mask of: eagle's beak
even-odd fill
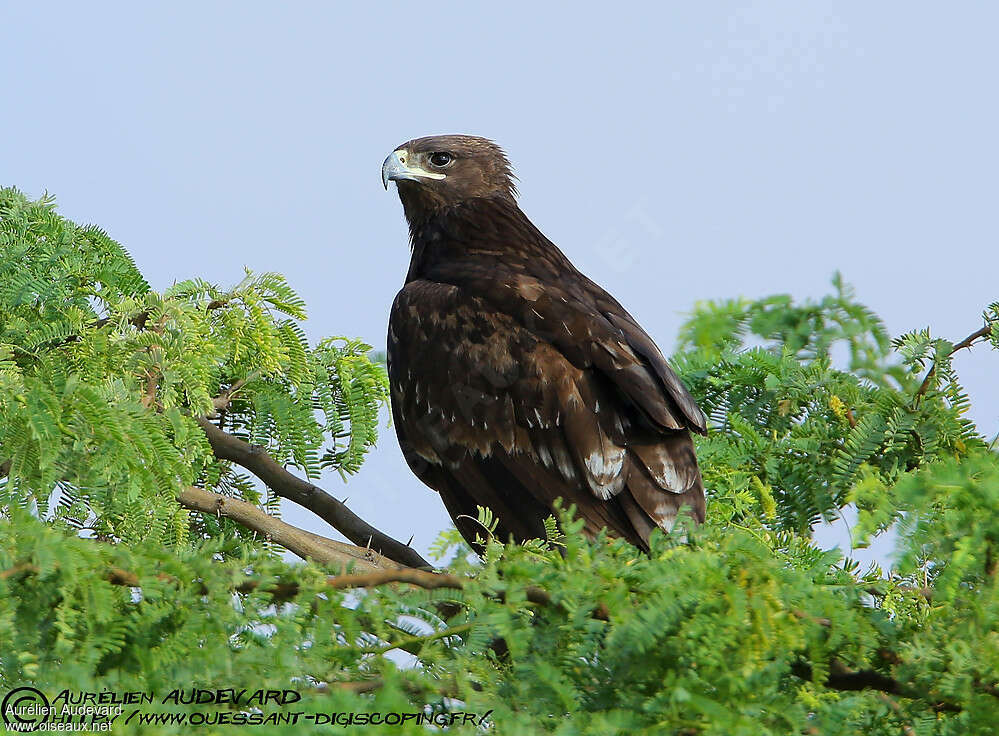
[[[444,174],[428,171],[416,165],[408,164],[409,154],[405,149],[398,149],[388,156],[383,164],[382,171],[383,186],[387,189],[389,182],[402,180],[417,181],[421,179],[441,179],[446,178]]]
[[[406,153],[398,150],[388,156],[385,160],[382,167],[382,178],[383,184],[386,190],[390,181],[397,181],[401,179],[414,180],[417,178],[407,170],[404,162]]]

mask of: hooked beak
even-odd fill
[[[411,181],[418,181],[422,178],[439,179],[445,178],[444,174],[428,171],[416,165],[406,165],[410,155],[403,149],[398,149],[388,156],[382,165],[382,178],[383,184],[386,190],[390,181],[406,180]]]
[[[404,163],[404,158],[400,158],[400,151],[395,151],[385,159],[382,168],[382,178],[383,184],[386,190],[390,181],[397,181],[401,179],[412,180],[416,180],[415,176],[409,172]]]

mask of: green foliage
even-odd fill
[[[316,478],[325,466],[346,474],[354,473],[374,441],[380,408],[387,398],[387,379],[383,366],[368,359],[369,345],[337,337],[310,348],[298,321],[305,318],[304,304],[280,275],[248,273],[233,289],[222,289],[196,278],[176,283],[162,294],[151,290],[124,249],[96,228],[76,226],[55,213],[51,200],[30,201],[12,188],[0,191],[0,462],[10,460],[9,477],[0,487],[0,504],[27,507],[105,539],[181,546],[203,530],[173,499],[183,486],[194,484],[256,503],[260,492],[230,465],[215,458],[194,418],[215,412],[212,398],[238,386],[218,420],[229,432],[265,447],[278,460]]]
[[[156,295],[118,245],[56,217],[49,202],[32,203],[6,189],[0,200],[0,461],[11,460],[0,498],[0,692],[25,683],[43,690],[138,690],[164,694],[176,688],[293,688],[304,695],[294,710],[309,712],[489,712],[495,733],[618,734],[992,734],[999,713],[999,459],[966,418],[968,402],[950,363],[951,343],[917,331],[891,342],[879,320],[836,277],[833,296],[799,305],[786,296],[698,305],[683,329],[676,365],[711,418],[711,433],[697,445],[710,497],[708,523],[656,536],[646,556],[618,540],[584,541],[569,512],[545,539],[518,546],[488,538],[483,561],[473,560],[457,532],[445,531],[432,550],[464,584],[460,590],[385,586],[347,592],[331,587],[318,565],[288,565],[235,525],[178,510],[172,496],[181,485],[194,482],[265,505],[248,479],[213,457],[192,417],[212,410],[211,398],[238,387],[219,421],[311,477],[326,465],[350,474],[373,442],[386,379],[365,345],[338,338],[309,347],[297,327],[304,308],[280,277],[250,275],[230,291],[192,280]],[[891,570],[867,569],[812,544],[810,526],[852,502],[859,507],[858,542],[894,524],[898,534],[897,561]],[[151,709],[192,715],[205,707],[184,705]],[[424,733],[426,727],[408,723],[384,732]],[[985,310],[985,325],[999,324],[999,304]],[[80,523],[114,545],[81,538]],[[175,724],[148,729],[157,733],[187,733]],[[305,724],[295,731],[325,733],[331,727]],[[493,520],[485,509],[480,517],[485,540]],[[253,728],[254,733],[284,733],[287,726]],[[481,733],[475,726],[455,726],[454,733]]]
[[[677,367],[713,423],[713,431],[698,447],[707,485],[715,494],[714,513],[726,507],[732,522],[757,515],[759,503],[767,505],[764,515],[769,527],[804,533],[819,520],[832,518],[846,502],[862,471],[890,486],[905,473],[926,463],[984,448],[983,441],[965,415],[969,402],[950,365],[950,342],[930,339],[928,330],[890,341],[880,321],[854,299],[838,275],[834,280],[835,294],[815,303],[796,305],[785,295],[752,302],[740,300],[700,305],[682,330]],[[935,385],[920,398],[919,389],[929,359],[936,359]],[[836,366],[837,351],[844,356],[845,366]]]

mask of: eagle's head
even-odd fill
[[[443,135],[414,139],[398,147],[386,158],[382,168],[382,180],[387,190],[389,181],[397,182],[399,194],[407,213],[432,210],[453,205],[474,198],[498,197],[512,200],[516,195],[515,178],[512,173],[508,159],[500,147],[488,139],[465,135]]]

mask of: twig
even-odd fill
[[[427,589],[438,589],[442,588],[461,589],[465,588],[465,581],[457,576],[411,569],[399,569],[382,571],[366,574],[332,576],[327,579],[327,586],[337,589],[368,587],[397,582],[407,583]],[[551,593],[534,585],[524,588],[526,601],[546,608],[554,604]],[[609,612],[605,604],[599,603],[591,614],[595,620],[609,621]],[[506,600],[506,592],[501,590],[495,594],[499,600]]]
[[[142,311],[131,317],[127,321],[138,329],[143,331],[150,315],[148,311]],[[92,326],[93,328],[98,329],[102,328],[112,321],[110,318],[106,317],[97,320]],[[72,338],[72,340],[79,339],[77,335]]]
[[[342,681],[318,685],[314,691],[318,693],[326,693],[337,690],[361,694],[373,692],[385,686],[385,681],[378,676],[373,678],[355,681]],[[460,694],[456,681],[452,680],[441,682],[429,689],[426,682],[414,681],[403,679],[400,686],[410,694],[421,695],[431,692],[445,697],[458,698]],[[482,691],[482,686],[478,683],[473,681],[466,684],[474,691]]]
[[[982,338],[989,336],[991,333],[992,325],[988,324],[968,336],[959,342],[955,344],[950,353],[950,355],[962,349],[969,348],[977,341]]]
[[[851,428],[855,428],[858,422],[852,408],[847,407],[845,415]]]
[[[253,371],[245,377],[236,381],[227,389],[212,400],[215,411],[219,412],[227,409],[233,398],[234,394],[249,382],[254,380],[261,375],[262,371],[258,369]]]
[[[988,324],[978,330],[972,333],[962,340],[953,345],[952,349],[948,352],[947,358],[962,349],[969,348],[977,341],[991,334],[992,326]],[[933,377],[936,371],[936,361],[934,361],[919,387],[915,395],[916,400],[925,395],[928,390]]]
[[[138,576],[133,572],[117,567],[109,567],[105,575],[105,579],[113,585],[131,587],[140,587],[140,582]]]
[[[356,694],[366,694],[381,689],[384,685],[384,681],[379,678],[357,681],[347,681],[334,683],[317,687],[316,691],[322,693],[338,690],[350,692]]]
[[[435,573],[412,569],[399,569],[395,570],[385,570],[363,574],[342,575],[327,577],[326,585],[335,589],[344,589],[376,586],[395,582],[408,583],[426,589],[438,589],[443,588],[462,589],[464,584],[461,578],[449,574]]]
[[[145,390],[141,400],[142,406],[148,409],[154,405],[160,376],[160,371],[152,365],[147,372]],[[159,335],[163,335],[167,319],[167,315],[163,314],[151,331]],[[151,357],[154,352],[154,346],[146,347],[146,351]]]
[[[147,409],[151,407],[155,401],[156,394],[158,387],[158,376],[156,370],[151,370],[147,372],[145,388],[141,401],[142,406]]]
[[[901,718],[904,716],[902,708],[894,699],[883,693],[877,693],[880,700],[885,703]],[[915,732],[910,724],[902,723],[901,726],[905,736],[916,736]]]
[[[373,551],[319,536],[298,528],[267,514],[251,503],[194,487],[187,487],[176,497],[180,504],[190,509],[212,514],[219,514],[263,535],[300,556],[325,565],[335,565],[345,568],[352,565],[356,570],[377,571],[398,565]]]
[[[414,647],[418,648],[428,642],[455,635],[473,628],[475,622],[469,622],[441,630],[425,636],[412,636],[380,647],[360,649],[363,653],[368,654],[381,655],[395,649],[401,649],[412,653]]]
[[[826,628],[830,628],[831,624],[830,619],[823,617],[815,617],[801,609],[795,608],[790,611],[792,615],[799,619],[809,621]]]
[[[933,710],[937,712],[959,712],[963,709],[961,705],[945,701],[933,701],[929,694],[912,690],[902,683],[891,677],[870,669],[860,670],[849,670],[838,660],[833,659],[830,665],[830,672],[824,684],[829,689],[840,691],[850,691],[871,690],[930,703]],[[812,680],[812,669],[809,663],[799,662],[791,665],[792,674],[804,680]]]
[[[370,547],[391,560],[407,567],[431,569],[431,564],[412,548],[376,529],[351,511],[343,504],[321,488],[290,473],[278,463],[265,451],[221,430],[206,418],[202,417],[197,419],[218,458],[234,462],[253,473],[278,495],[302,506],[317,514],[358,546]]]
[[[933,589],[926,586],[922,587],[900,586],[895,586],[890,590],[897,592],[908,594],[913,594],[921,597],[927,601],[931,601],[933,597]],[[887,595],[889,591],[872,586],[864,589],[866,593],[876,597],[883,597]]]
[[[128,318],[128,323],[143,331],[151,314],[147,311],[141,311]],[[206,306],[206,311],[211,311],[223,307],[228,303],[228,299],[222,300],[212,300]],[[113,321],[107,317],[99,319],[90,326],[98,330]],[[79,339],[79,336],[73,336],[67,341],[74,341]]]
[[[29,574],[37,574],[40,570],[39,566],[29,563],[21,563],[0,572],[0,580],[4,580],[13,577],[22,573]]]

